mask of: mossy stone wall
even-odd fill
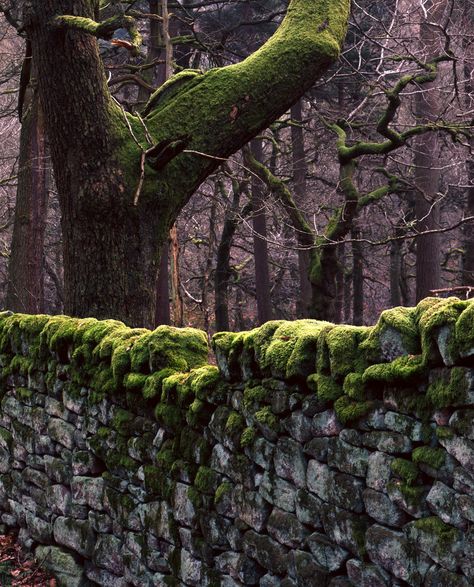
[[[386,585],[469,586],[474,581],[474,301],[426,299],[416,307],[385,311],[374,328],[339,326],[311,320],[291,322],[275,321],[246,333],[218,333],[211,342],[218,367],[214,366],[205,334],[196,330],[161,327],[154,331],[127,328],[120,322],[0,313],[0,516],[3,527],[18,530],[20,541],[35,552],[56,575],[59,585],[195,585],[332,586]]]

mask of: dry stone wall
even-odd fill
[[[154,331],[127,328],[117,321],[0,314],[0,516],[3,527],[19,531],[19,539],[56,575],[59,585],[150,586],[180,585],[232,587],[242,585],[282,586],[473,586],[474,582],[474,302],[430,299],[411,309],[398,308],[384,313],[375,327],[362,328],[312,321],[272,322],[247,333],[218,333],[212,342],[218,367],[209,364],[207,337],[198,330],[161,327]]]

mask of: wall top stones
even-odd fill
[[[346,587],[353,585],[468,585],[474,582],[474,346],[474,301],[429,298],[414,308],[397,308],[384,312],[373,328],[336,325],[312,320],[274,321],[246,333],[217,333],[211,342],[218,366],[212,365],[206,333],[188,328],[131,329],[117,321],[0,313],[0,523],[20,530],[20,540],[45,560],[63,585],[212,585],[317,586]]]

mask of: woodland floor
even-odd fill
[[[0,587],[56,587],[56,581],[41,569],[40,562],[35,561],[31,554],[26,553],[18,544],[14,535],[0,535]]]

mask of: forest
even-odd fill
[[[0,0],[0,307],[18,312],[116,318],[131,326],[190,325],[210,332],[248,329],[273,319],[313,318],[356,325],[372,324],[384,308],[413,305],[428,295],[470,297],[474,283],[474,138],[474,2],[470,0],[291,0],[46,0],[39,2]]]

